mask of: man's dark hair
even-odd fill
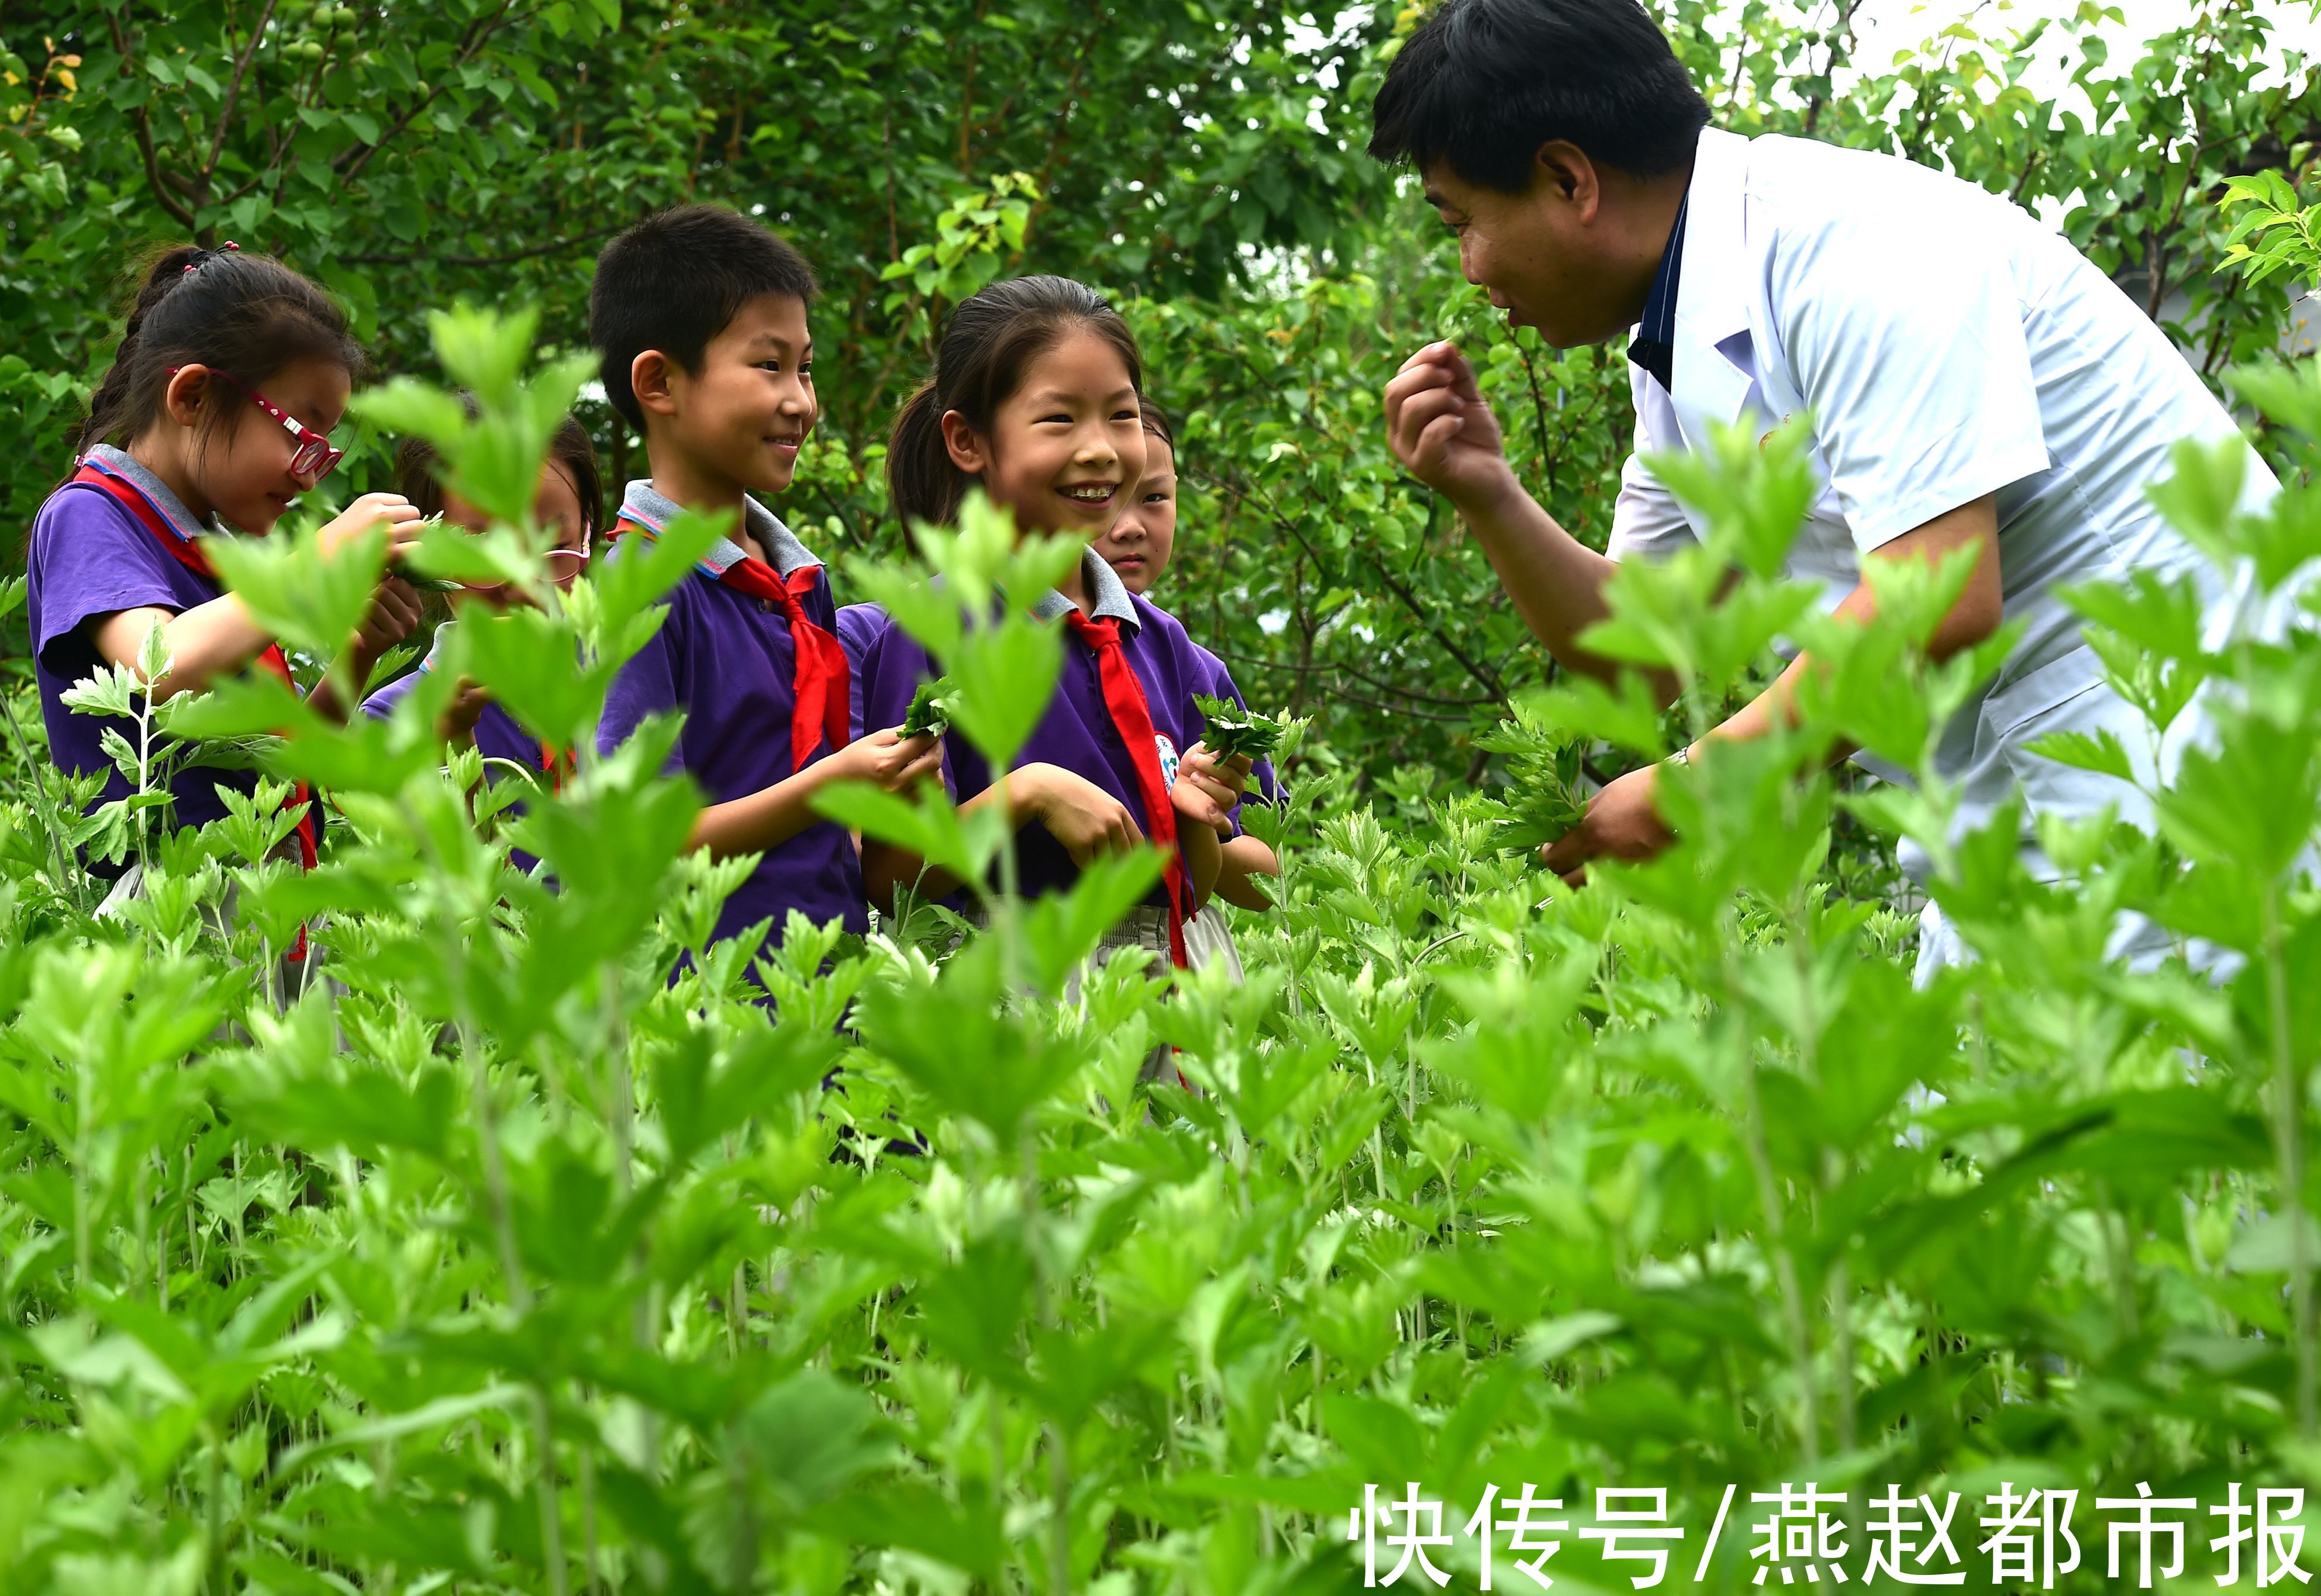
[[[813,271],[797,250],[759,223],[726,207],[693,204],[653,214],[614,239],[599,256],[590,297],[590,339],[600,356],[600,375],[608,402],[640,433],[644,424],[629,377],[634,359],[645,350],[657,349],[687,371],[697,371],[706,348],[751,299],[768,295],[793,297],[810,304],[819,290]]]
[[[1388,162],[1407,160],[1421,170],[1441,160],[1465,181],[1504,193],[1521,193],[1529,186],[1535,152],[1548,141],[1567,140],[1601,165],[1644,177],[1676,170],[1689,159],[1710,112],[1654,20],[1637,0],[1450,0],[1410,36],[1391,64],[1374,104],[1370,155]]]

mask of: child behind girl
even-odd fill
[[[1146,465],[1119,519],[1093,545],[1132,594],[1147,595],[1165,571],[1172,555],[1179,498],[1173,436],[1165,412],[1148,399],[1141,401],[1141,417],[1146,434]],[[1223,859],[1215,894],[1240,908],[1261,913],[1272,904],[1251,877],[1279,875],[1279,864],[1269,844],[1242,831],[1237,809],[1220,830]],[[1240,976],[1239,956],[1222,916],[1206,913],[1187,926],[1188,952],[1196,966],[1221,961]],[[1206,683],[1198,692],[1247,707],[1225,665],[1215,653],[1195,641],[1190,647],[1206,670]],[[1270,762],[1259,759],[1249,773],[1261,803],[1279,800]]]
[[[534,519],[555,538],[549,554],[551,578],[567,590],[588,562],[605,516],[600,472],[588,434],[577,419],[567,416],[551,440],[535,502]],[[438,721],[439,735],[454,748],[476,747],[487,759],[511,764],[540,775],[552,788],[570,767],[570,751],[553,748],[523,728],[506,710],[464,679]],[[450,523],[478,534],[488,527],[488,516],[441,486],[436,476],[438,457],[432,444],[414,437],[401,446],[396,463],[396,488],[425,515],[442,514]],[[422,675],[431,670],[458,613],[472,607],[500,609],[521,596],[501,587],[467,586],[451,598],[455,618],[438,628],[429,657],[417,669],[378,689],[362,705],[367,714],[384,719],[418,685]]]
[[[342,311],[320,287],[277,262],[226,246],[218,251],[186,246],[163,252],[148,270],[77,444],[77,471],[41,507],[28,541],[28,598],[36,679],[54,758],[66,770],[106,775],[101,803],[124,797],[129,784],[101,746],[107,729],[135,736],[126,720],[73,713],[61,700],[72,684],[109,665],[134,667],[150,629],[161,625],[172,663],[151,685],[157,700],[198,690],[255,662],[288,681],[289,670],[278,644],[222,585],[197,540],[213,529],[262,536],[341,458],[326,436],[339,423],[363,360]],[[356,683],[417,623],[420,602],[407,583],[386,577],[348,649]],[[190,765],[171,777],[171,828],[199,826],[228,812],[220,790],[252,791],[257,773]],[[390,557],[407,551],[421,512],[399,494],[362,494],[318,535],[331,550],[386,521],[394,530]],[[314,863],[314,818],[311,811],[296,834],[302,863]],[[326,683],[311,698],[334,718],[344,712]],[[93,873],[115,876],[120,867],[96,863]]]
[[[1180,624],[1127,590],[1092,549],[1061,585],[1032,605],[1033,614],[1066,621],[1065,658],[1055,694],[1006,784],[1022,888],[1030,896],[1068,888],[1092,857],[1154,842],[1170,856],[1163,884],[1107,940],[1106,949],[1140,945],[1185,965],[1183,925],[1213,887],[1222,862],[1217,830],[1239,798],[1248,762],[1216,760],[1193,741],[1200,724],[1192,699],[1208,678]],[[1140,362],[1133,337],[1116,312],[1088,286],[1051,276],[992,284],[960,305],[940,346],[935,373],[897,415],[887,462],[893,501],[905,519],[951,524],[970,486],[978,485],[1027,532],[1069,533],[1092,541],[1109,527],[1144,467],[1144,434],[1139,413]],[[864,667],[864,720],[873,725],[899,721],[918,685],[940,669],[902,629],[890,626],[875,641]],[[895,846],[865,842],[864,883],[874,902],[889,903],[898,885],[941,896],[960,884]],[[997,801],[991,770],[973,749],[954,739],[943,760],[945,783],[969,810]]]

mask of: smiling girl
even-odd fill
[[[1248,761],[1217,761],[1195,741],[1201,722],[1191,700],[1207,681],[1181,625],[1128,590],[1092,549],[1058,587],[1031,605],[1033,614],[1064,621],[1066,657],[1054,696],[1006,783],[1023,891],[1031,895],[1068,888],[1094,857],[1155,843],[1170,855],[1164,883],[1114,936],[1112,946],[1141,945],[1184,965],[1183,923],[1213,888],[1222,861],[1217,827],[1239,799]],[[1138,402],[1141,366],[1133,338],[1117,313],[1093,289],[1058,277],[1033,277],[995,283],[960,304],[940,347],[935,373],[902,409],[889,446],[888,472],[895,506],[908,521],[951,523],[971,486],[1012,512],[1020,532],[1069,533],[1092,541],[1110,529],[1144,469],[1146,443]],[[923,648],[899,628],[887,629],[864,662],[864,718],[871,725],[900,720],[919,684],[940,674]],[[904,849],[866,841],[863,879],[874,902],[888,903],[898,884],[939,896],[960,885]],[[944,757],[944,780],[968,810],[998,800],[990,769],[973,749],[955,740]]]
[[[77,471],[38,512],[28,544],[28,601],[37,682],[55,761],[66,770],[106,775],[100,803],[125,796],[129,783],[102,746],[105,732],[134,730],[122,719],[73,713],[61,701],[66,689],[105,666],[135,667],[150,630],[161,627],[171,665],[151,685],[157,700],[198,690],[255,662],[288,680],[280,646],[221,585],[198,540],[214,531],[261,537],[341,459],[326,436],[340,423],[362,359],[343,313],[316,285],[274,261],[227,246],[218,251],[182,246],[161,254],[148,271],[80,438]],[[408,634],[420,615],[417,595],[401,579],[385,579],[349,648],[352,680],[361,682],[380,656]],[[195,827],[227,812],[219,789],[252,790],[257,772],[190,765],[172,777],[170,826]],[[365,494],[318,534],[327,551],[385,521],[395,530],[391,556],[405,551],[420,512],[398,494]],[[324,685],[313,695],[334,717],[343,712]],[[305,862],[313,862],[311,819],[300,828]]]

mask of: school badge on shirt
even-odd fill
[[[1155,739],[1162,780],[1163,787],[1172,787],[1177,778],[1179,764],[1179,755],[1171,739],[1166,734],[1156,734]]]

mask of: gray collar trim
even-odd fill
[[[108,470],[132,482],[151,501],[182,539],[189,541],[208,532],[165,482],[125,451],[112,445],[101,443],[90,449],[83,458],[98,461]]]
[[[1082,569],[1083,580],[1093,600],[1092,616],[1117,620],[1132,633],[1142,626],[1131,595],[1108,562],[1097,554],[1091,546],[1083,552]],[[1055,621],[1077,607],[1070,599],[1053,588],[1033,607],[1033,614],[1042,621]]]
[[[745,522],[751,535],[765,548],[778,574],[786,577],[796,568],[821,563],[775,514],[754,499],[745,495],[743,502]],[[681,512],[682,507],[652,488],[649,480],[639,479],[626,485],[623,509],[641,512],[642,519],[657,529]],[[748,557],[741,546],[730,539],[722,538],[703,556],[703,563],[718,575]]]

